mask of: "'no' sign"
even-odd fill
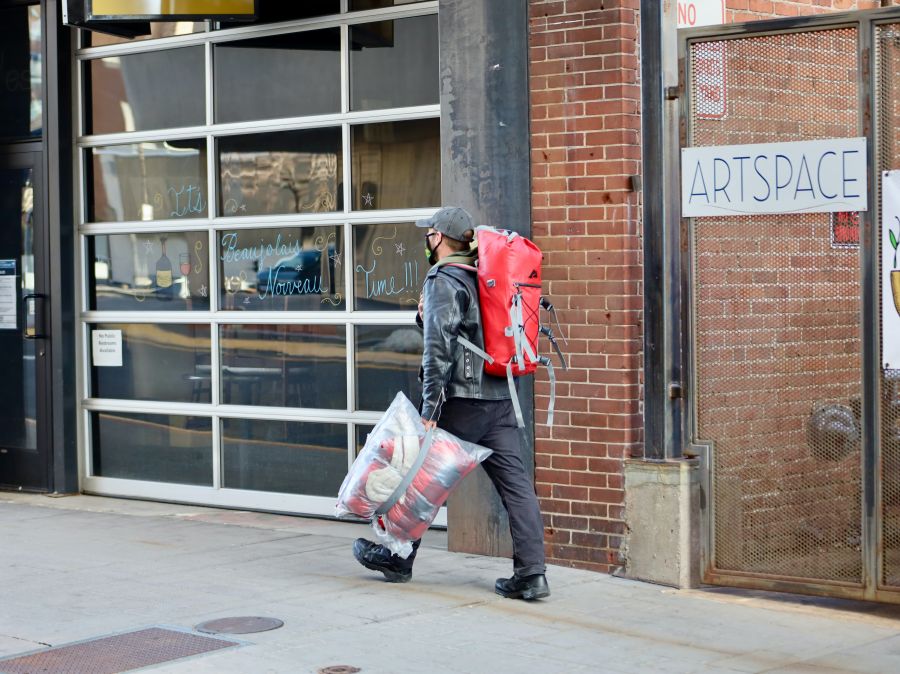
[[[700,26],[720,24],[725,23],[725,0],[678,0],[677,7],[677,28],[692,28]]]

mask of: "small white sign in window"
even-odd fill
[[[0,260],[0,330],[17,330],[17,312],[19,288],[18,279],[16,272],[16,260],[12,259]]]
[[[122,330],[92,330],[92,345],[93,365],[99,367],[121,367],[123,363],[122,358]]]

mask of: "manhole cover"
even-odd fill
[[[361,671],[360,668],[347,665],[337,665],[333,666],[330,666],[319,669],[317,674],[355,674]]]
[[[281,620],[273,618],[249,616],[251,617],[231,617],[208,621],[196,626],[196,630],[200,632],[209,633],[244,634],[262,632],[279,628],[285,624]]]
[[[31,674],[38,672],[45,674],[115,674],[240,645],[236,642],[160,628],[151,628],[133,632],[104,637],[0,660],[0,670],[6,674]]]

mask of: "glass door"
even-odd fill
[[[0,487],[33,490],[46,490],[49,484],[48,465],[48,388],[45,384],[48,345],[45,317],[48,307],[45,291],[42,248],[45,241],[40,192],[41,154],[37,152],[18,152],[0,156],[0,371],[4,377],[0,389]]]

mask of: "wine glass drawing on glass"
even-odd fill
[[[182,275],[181,283],[182,285],[179,297],[183,299],[190,299],[189,276],[191,269],[190,257],[188,253],[183,253],[179,255],[179,269]]]

